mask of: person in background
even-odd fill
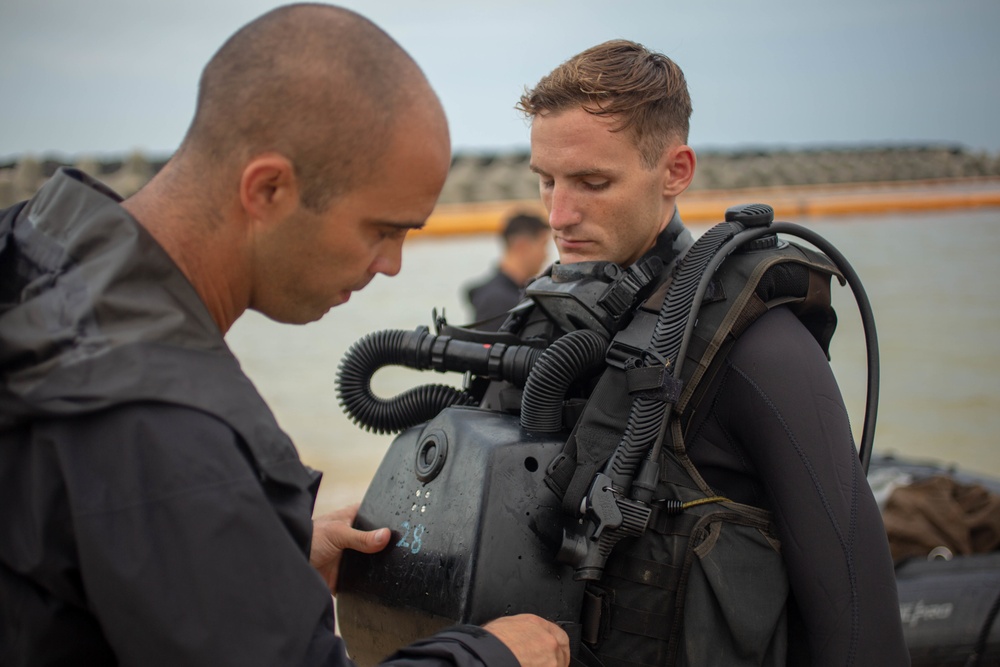
[[[343,642],[335,633],[332,598],[343,548],[375,552],[391,543],[388,528],[362,532],[351,527],[355,507],[311,519],[320,474],[305,466],[222,338],[244,311],[251,308],[285,324],[315,321],[365,287],[376,274],[398,274],[405,234],[423,225],[434,206],[450,166],[450,138],[442,106],[417,64],[382,30],[354,12],[328,5],[304,4],[276,8],[241,28],[214,55],[202,73],[195,117],[177,153],[147,185],[127,201],[77,170],[60,170],[29,200],[0,213],[0,665],[211,665],[350,665]],[[532,615],[517,615],[486,624],[451,628],[387,657],[388,664],[425,665],[566,667],[569,641],[559,627]]]
[[[503,253],[498,264],[488,278],[467,288],[466,295],[474,310],[475,328],[487,330],[496,330],[502,322],[507,311],[519,302],[524,288],[532,277],[536,277],[546,264],[551,243],[550,228],[543,219],[534,214],[520,213],[507,218],[502,231]]]

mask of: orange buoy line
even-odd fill
[[[711,223],[724,220],[725,209],[737,204],[755,202],[766,203],[774,207],[776,218],[798,220],[805,217],[871,215],[916,211],[1000,207],[1000,179],[958,179],[947,181],[928,181],[818,186],[804,186],[758,189],[715,191],[704,190],[684,194],[677,200],[681,216],[687,223]],[[503,220],[515,212],[545,213],[538,200],[511,201],[439,205],[417,236],[445,236],[498,233]]]

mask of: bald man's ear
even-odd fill
[[[675,197],[685,191],[690,184],[694,176],[696,163],[696,158],[693,149],[686,145],[675,145],[666,147],[664,156],[667,168],[665,174],[663,195]]]
[[[299,207],[299,184],[291,161],[282,155],[275,153],[267,153],[252,157],[242,170],[240,184],[240,199],[242,207],[250,219],[265,222],[284,219]]]

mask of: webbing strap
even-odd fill
[[[745,306],[738,314],[731,328],[729,335],[737,338],[757,319],[768,311],[768,307],[762,299],[753,293],[748,300]]]
[[[609,602],[605,593],[587,588],[584,592],[583,602],[581,610],[582,641],[592,646],[596,644],[607,635],[607,624],[609,620]]]
[[[618,605],[612,602],[608,594],[587,589],[585,595],[581,618],[582,628],[582,639],[585,645],[596,646],[604,639],[611,628],[626,633],[645,637],[667,643],[671,632],[671,614],[663,614],[638,610]],[[599,660],[609,666],[608,656],[601,655]]]
[[[624,551],[608,561],[605,570],[605,574],[629,581],[670,591],[675,590],[678,569],[668,563],[638,558]]]
[[[615,629],[625,633],[647,637],[667,642],[670,638],[672,614],[663,614],[632,609],[612,604],[611,626]]]
[[[666,403],[675,403],[682,393],[683,383],[670,375],[669,368],[665,366],[660,365],[656,366],[646,366],[626,369],[625,374],[629,394],[641,396]]]

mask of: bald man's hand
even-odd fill
[[[509,648],[523,667],[568,667],[570,659],[569,637],[560,627],[535,615],[529,614],[523,614],[498,618],[482,626]]]
[[[382,550],[389,542],[390,532],[387,527],[371,531],[361,531],[353,528],[352,524],[357,513],[359,504],[355,504],[313,519],[313,533],[310,552],[310,562],[322,575],[332,594],[336,594],[336,584],[342,555],[345,548],[367,553],[374,553]]]

